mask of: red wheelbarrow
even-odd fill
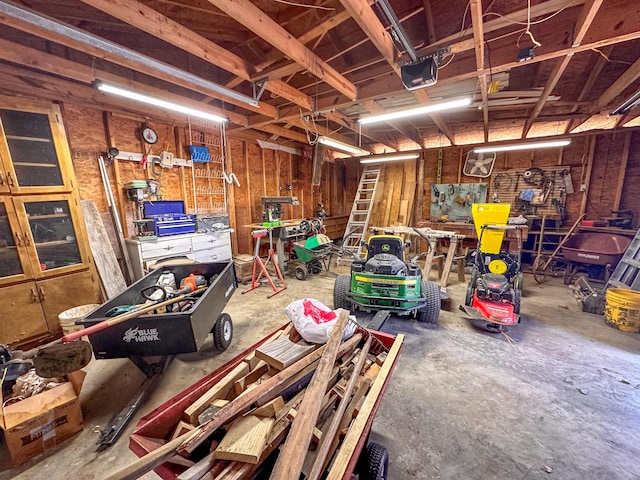
[[[359,329],[352,339],[351,348],[370,348],[369,353],[376,356],[376,362],[369,366],[379,368],[375,377],[366,386],[358,409],[344,412],[341,419],[348,418],[346,435],[333,450],[335,454],[326,478],[334,480],[348,480],[356,470],[364,474],[359,478],[387,479],[388,455],[385,448],[376,443],[368,443],[368,438],[374,418],[397,361],[404,335],[393,336],[376,331]],[[290,324],[287,324],[249,348],[227,363],[155,409],[140,420],[130,438],[130,449],[140,457],[154,457],[154,451],[166,444],[174,436],[178,434],[188,408],[213,388],[220,384],[251,358],[260,346],[286,332]],[[199,462],[196,449],[188,459],[174,457],[160,464],[155,464],[154,471],[164,480],[175,479],[187,470],[189,463]],[[231,469],[234,478],[246,478],[238,474],[238,470],[246,469],[249,476],[257,473],[251,464],[235,462],[219,465],[219,460],[217,467]],[[313,371],[278,394],[286,400],[288,395],[295,395],[313,375]],[[271,469],[268,456],[264,461],[260,460],[259,475],[268,475]],[[224,471],[216,473],[215,478],[226,478]],[[288,405],[275,417],[283,419],[282,412],[288,410]],[[274,446],[273,454],[267,453],[271,458],[278,453]],[[208,454],[209,449],[199,455],[203,457]],[[272,448],[271,438],[266,445]],[[356,392],[350,401],[355,402]],[[372,341],[365,341],[370,336]],[[339,434],[334,438],[341,439]],[[362,385],[353,391],[361,389]]]
[[[591,232],[574,234],[562,245],[562,257],[567,263],[564,278],[564,284],[571,284],[579,270],[588,270],[591,276],[604,276],[603,282],[608,281],[609,277],[624,254],[631,242],[629,237],[614,234]]]

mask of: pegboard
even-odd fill
[[[539,215],[560,217],[561,213],[556,209],[556,204],[565,205],[567,186],[563,172],[570,174],[570,168],[566,166],[550,166],[542,168],[528,168],[512,169],[500,172],[493,172],[490,185],[490,201],[497,201],[501,203],[511,203],[511,216],[524,215]],[[521,193],[525,189],[534,191],[534,201],[527,202],[520,199]],[[528,170],[535,172],[525,180],[525,174]]]
[[[487,199],[487,183],[453,183],[451,184],[431,184],[431,195],[430,218],[441,218],[445,216],[450,220],[460,220],[465,221],[471,219],[471,205],[474,203],[486,203]]]

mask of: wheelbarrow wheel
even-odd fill
[[[440,288],[437,283],[427,280],[423,280],[421,284],[421,296],[426,298],[426,303],[418,312],[417,320],[421,322],[432,324],[437,324],[440,312],[441,305],[440,292]]]
[[[305,281],[308,275],[308,270],[305,265],[297,265],[294,271],[295,276],[298,280]]]
[[[383,446],[374,442],[370,442],[363,453],[361,477],[367,480],[387,480],[389,457],[387,449]]]
[[[231,316],[226,313],[222,313],[218,318],[212,329],[214,344],[215,348],[220,351],[226,350],[229,346],[232,340],[233,334],[233,326]]]

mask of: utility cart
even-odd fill
[[[142,402],[146,394],[154,385],[174,355],[199,351],[211,333],[214,345],[219,350],[225,350],[232,340],[233,328],[231,317],[222,312],[237,286],[233,261],[218,263],[198,263],[183,265],[170,265],[152,272],[129,287],[117,296],[102,305],[78,323],[88,327],[109,319],[109,312],[126,310],[132,306],[143,304],[149,300],[149,295],[160,282],[160,275],[173,274],[179,285],[181,279],[196,275],[207,283],[201,286],[202,293],[187,302],[183,302],[180,309],[143,315],[113,326],[88,336],[96,359],[129,358],[147,377],[139,393],[114,420],[113,424],[102,432],[98,445],[105,447],[113,444]],[[147,357],[163,357],[159,362],[149,363]]]
[[[360,349],[368,336],[372,336],[370,354],[385,358],[379,365],[379,369],[360,403],[348,428],[346,436],[336,448],[333,461],[321,477],[332,480],[347,480],[357,471],[362,479],[387,479],[388,454],[385,448],[376,443],[369,443],[368,439],[374,418],[396,364],[403,342],[403,334],[395,336],[376,331],[359,329],[355,332],[362,335],[362,340],[353,348]],[[180,426],[184,426],[186,410],[213,389],[218,388],[245,363],[255,355],[256,350],[271,340],[285,333],[291,324],[286,324],[237,356],[140,419],[130,439],[130,449],[141,458],[147,455],[154,456],[154,451],[180,432]],[[190,464],[210,452],[194,450],[192,459],[185,462],[179,462],[172,459],[155,467],[154,471],[163,479],[174,479],[185,472]],[[270,456],[262,463],[257,471],[252,469],[253,465],[241,462],[233,462],[221,475],[230,474],[235,478],[249,478],[240,473],[246,470],[248,475],[259,475],[250,478],[268,478],[272,467],[269,461]],[[301,388],[300,383],[309,380],[312,372],[279,394],[286,400],[288,395],[294,395]],[[287,416],[284,407],[275,417],[281,419]],[[349,409],[342,418],[352,418]],[[269,439],[268,445],[277,453],[276,445],[271,444]],[[224,464],[214,468],[227,468]]]

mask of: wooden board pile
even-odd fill
[[[343,342],[341,337],[348,320],[348,312],[343,312],[325,345],[310,345],[302,340],[291,324],[278,332],[249,354],[223,378],[187,407],[169,439],[145,456],[109,478],[114,479],[136,478],[163,462],[176,463],[187,467],[177,478],[181,480],[233,480],[256,478],[269,478],[273,480],[298,479],[301,474],[307,479],[318,479],[327,472],[327,479],[342,478],[358,445],[370,427],[372,414],[402,344],[402,334],[398,336],[389,351],[368,332],[360,332]]]

